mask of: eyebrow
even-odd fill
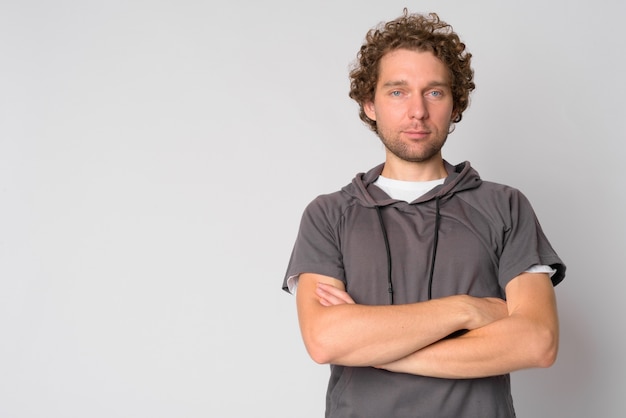
[[[384,88],[397,87],[402,87],[407,86],[410,84],[405,80],[393,80],[391,81],[386,82],[380,87]],[[441,81],[433,81],[429,83],[428,82],[427,87],[451,87],[451,84],[447,82]]]
[[[381,87],[385,88],[394,87],[400,87],[407,86],[408,84],[408,82],[404,80],[395,80],[393,81],[389,81],[384,83]]]

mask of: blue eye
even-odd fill
[[[401,95],[401,92],[399,91],[392,91],[391,94],[392,96],[397,97]]]
[[[440,91],[432,91],[428,93],[430,94],[429,95],[433,97],[437,97],[437,98],[442,96],[442,92]]]

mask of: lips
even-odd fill
[[[403,132],[410,135],[426,135],[431,133],[431,130],[429,129],[425,126],[413,125],[415,126],[411,126],[404,129]]]
[[[410,138],[419,139],[425,138],[430,135],[431,131],[426,129],[409,129],[403,131],[406,136]]]

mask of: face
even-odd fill
[[[450,85],[450,76],[444,64],[430,52],[426,52],[403,49],[399,49],[390,52],[383,56],[379,64],[379,76],[376,88],[374,101],[364,104],[365,114],[377,123],[378,134],[386,148],[388,158],[395,158],[409,162],[424,162],[436,158],[441,158],[441,149],[445,143],[453,116],[453,103]]]

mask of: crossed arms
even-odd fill
[[[550,278],[545,273],[522,273],[506,285],[506,302],[496,298],[478,298],[466,295],[458,295],[411,304],[386,306],[373,306],[356,304],[345,290],[343,283],[331,277],[309,273],[300,274],[296,297],[300,327],[306,348],[314,361],[349,366],[371,366],[391,371],[446,378],[475,378],[503,374],[526,368],[551,366],[555,361],[558,349],[558,322],[555,296]],[[467,333],[455,338],[444,338],[460,329],[468,329]]]

